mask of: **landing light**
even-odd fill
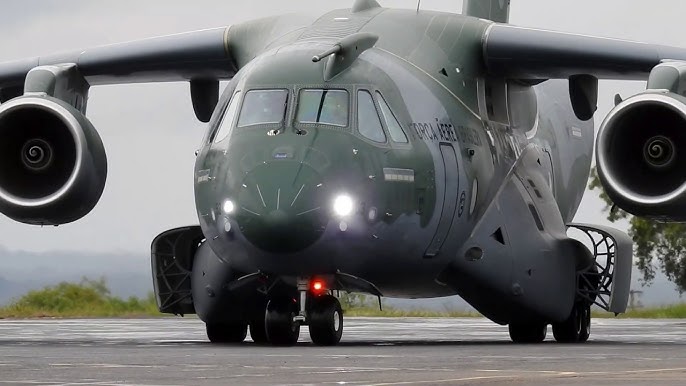
[[[339,195],[334,201],[333,209],[336,215],[343,217],[350,215],[352,213],[354,205],[352,198],[347,195]]]
[[[231,214],[235,210],[235,206],[233,202],[230,200],[226,200],[223,205],[223,211],[227,214]]]

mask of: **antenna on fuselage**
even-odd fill
[[[419,13],[421,2],[421,0],[418,0],[417,11],[417,13]]]

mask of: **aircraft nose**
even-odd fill
[[[291,253],[303,250],[318,240],[325,230],[328,220],[328,209],[325,203],[324,185],[320,174],[309,165],[297,162],[277,162],[260,165],[245,175],[238,198],[235,218],[240,230],[247,240],[257,247],[268,252],[279,253]]]

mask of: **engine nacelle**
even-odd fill
[[[0,212],[19,222],[38,225],[60,225],[78,220],[90,212],[100,199],[105,185],[107,170],[106,154],[100,137],[90,121],[76,109],[60,99],[42,96],[23,96],[0,105]]]
[[[634,215],[668,221],[686,221],[686,98],[670,92],[658,91],[639,94],[624,101],[613,109],[602,124],[598,133],[596,151],[598,170],[601,182],[610,199],[619,207]]]

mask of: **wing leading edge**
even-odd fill
[[[228,42],[230,27],[219,28],[165,36],[71,52],[0,63],[0,90],[4,90],[6,94],[21,94],[26,76],[30,70],[40,66],[68,63],[76,64],[79,72],[91,85],[118,83],[135,83],[146,82],[231,79],[237,70],[231,57]]]
[[[566,79],[576,75],[587,74],[602,79],[645,80],[655,66],[666,60],[686,60],[686,49],[621,40],[550,31],[498,24],[492,24],[483,38],[483,53],[487,71],[491,74],[513,79]]]

